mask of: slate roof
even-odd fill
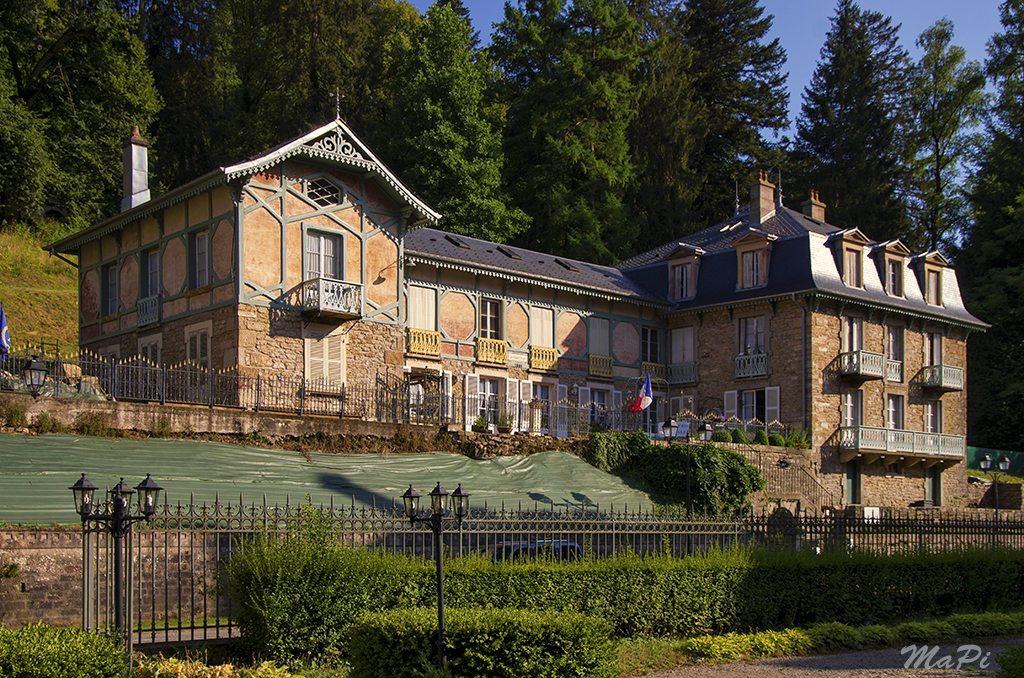
[[[617,268],[560,257],[522,248],[504,245],[429,228],[420,228],[405,234],[404,245],[406,258],[416,263],[428,263],[448,268],[473,272],[484,269],[497,277],[607,298],[625,298],[669,308],[673,305],[662,295],[655,294]]]
[[[748,215],[742,214],[686,237],[668,243],[619,263],[617,267],[635,282],[668,300],[668,269],[664,257],[680,246],[700,247],[706,253],[700,257],[695,297],[675,303],[669,314],[694,312],[716,307],[739,306],[765,300],[812,294],[838,299],[845,299],[883,310],[900,311],[979,329],[989,327],[965,309],[954,268],[944,268],[942,278],[942,306],[931,305],[925,301],[916,263],[924,253],[904,258],[904,297],[888,295],[884,283],[884,254],[877,259],[874,254],[883,250],[873,241],[866,246],[862,270],[862,288],[848,287],[842,280],[839,262],[829,238],[841,232],[839,228],[810,218],[798,212],[782,207],[772,216],[757,226],[757,230],[774,235],[765,287],[737,290],[737,257],[732,243],[749,230]]]

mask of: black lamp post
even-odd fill
[[[460,483],[454,492],[450,494],[438,484],[429,494],[431,501],[430,513],[421,516],[419,510],[419,500],[421,495],[414,490],[411,484],[408,489],[402,496],[405,512],[411,523],[428,522],[434,535],[434,556],[436,568],[436,578],[438,609],[438,637],[437,641],[439,670],[443,671],[446,663],[445,651],[446,647],[444,612],[442,547],[443,522],[448,508],[446,504],[450,501],[456,522],[460,525],[467,514],[469,494],[463,491]]]
[[[999,473],[993,473],[993,483],[995,494],[995,515],[998,520],[999,508],[999,498],[998,483]],[[998,463],[998,470],[1005,474],[1010,468],[1011,460],[1004,454]],[[979,464],[982,470],[988,472],[992,467],[992,461],[990,455],[986,455],[981,459]]]
[[[133,489],[127,486],[123,478],[109,493],[110,510],[106,513],[94,513],[96,487],[83,475],[70,489],[73,493],[76,511],[81,517],[84,531],[90,531],[89,523],[93,523],[93,530],[103,529],[110,533],[114,540],[113,560],[114,572],[113,602],[114,608],[114,624],[120,639],[125,640],[124,615],[125,606],[123,595],[124,567],[123,558],[125,536],[130,540],[132,523],[144,520],[150,522],[155,514],[161,488],[149,475]],[[137,490],[139,494],[137,508],[140,513],[135,515],[131,514],[131,497]]]
[[[26,384],[34,398],[37,398],[44,383],[49,370],[46,362],[38,359],[34,354],[32,359],[27,365],[24,372]]]

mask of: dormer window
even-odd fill
[[[941,289],[941,271],[933,269],[926,269],[926,303],[933,305],[942,306]]]
[[[737,251],[737,289],[747,289],[761,287],[767,284],[768,267],[772,243],[778,236],[754,229],[749,229],[746,233],[738,238],[733,243]]]
[[[685,263],[675,264],[670,267],[671,285],[671,291],[670,298],[675,300],[686,299],[693,296],[693,264],[689,262]]]
[[[672,252],[665,256],[668,267],[669,279],[669,286],[668,295],[671,300],[689,299],[694,297],[697,283],[697,273],[700,256],[704,254],[704,250],[686,245],[680,243]]]
[[[891,296],[903,297],[903,264],[902,260],[890,258],[886,260],[886,292]]]
[[[862,252],[860,248],[850,247],[845,247],[844,252],[843,281],[847,286],[854,287],[862,287]]]

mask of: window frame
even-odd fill
[[[492,298],[483,297],[480,301],[479,320],[479,331],[478,336],[481,338],[498,340],[502,339],[502,309],[503,305],[500,300]]]
[[[941,269],[930,267],[925,267],[925,300],[927,304],[935,306],[942,306],[942,273]],[[933,279],[935,284],[933,289]]]
[[[113,315],[117,313],[119,309],[118,288],[119,288],[118,273],[119,267],[117,261],[103,266],[102,272],[103,286],[103,311],[101,314],[102,317]]]
[[[142,253],[141,258],[143,293],[139,298],[146,298],[160,295],[159,248],[152,248]]]
[[[740,252],[740,261],[741,265],[740,284],[740,289],[752,289],[765,285],[763,272],[764,262],[764,249],[754,249]]]
[[[906,430],[906,404],[904,395],[900,394],[889,393],[886,397],[886,428],[893,430]]]
[[[925,366],[937,366],[943,364],[943,334],[936,332],[926,332],[924,335],[924,360]]]
[[[190,277],[191,289],[200,289],[210,284],[210,229],[202,229],[191,232],[189,238],[189,258],[191,266]]]
[[[864,350],[864,319],[858,316],[842,316],[841,347],[842,352],[845,353]]]
[[[342,189],[326,176],[320,176],[312,179],[307,179],[304,183],[304,190],[305,196],[319,208],[328,208],[341,205],[343,201]],[[331,193],[333,193],[333,200],[331,200]]]
[[[863,425],[863,391],[859,389],[852,389],[843,392],[841,398],[841,412],[840,414],[843,427],[858,427]]]
[[[886,258],[886,291],[890,296],[903,298],[904,294],[904,283],[903,260],[895,258]]]
[[[738,339],[738,351],[737,355],[755,355],[767,353],[767,333],[768,325],[766,315],[758,315],[739,318],[737,327]],[[748,351],[746,341],[747,337],[750,333],[747,328],[752,322],[755,328],[753,334],[755,343],[752,350]]]
[[[591,316],[587,319],[588,349],[588,354],[610,357],[612,344],[610,336],[611,328],[611,322],[609,318],[598,316]],[[603,328],[595,327],[595,325],[603,325]]]
[[[943,430],[943,411],[941,399],[933,399],[931,400],[926,400],[923,405],[923,431],[927,433],[942,434]]]
[[[304,228],[303,237],[303,258],[302,263],[304,280],[325,279],[343,281],[345,274],[345,264],[344,260],[345,244],[345,238],[343,233],[325,229],[309,228]],[[333,257],[334,263],[329,275],[324,275],[325,269],[325,250],[324,243],[329,240],[333,243],[334,251]],[[316,270],[319,274],[314,277],[312,266],[312,254],[310,248],[312,242],[318,242],[316,254],[317,260]]]
[[[861,248],[847,246],[843,248],[843,283],[850,287],[863,288],[863,252]]]
[[[649,326],[641,326],[641,362],[660,363],[660,332],[658,328]]]

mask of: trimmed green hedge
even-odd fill
[[[957,613],[1015,609],[1024,606],[1024,552],[978,551],[953,554],[888,557],[836,554],[780,553],[761,550],[717,552],[682,559],[622,557],[596,561],[510,564],[490,562],[476,557],[447,560],[445,567],[446,610],[504,608],[591,615],[604,619],[618,638],[645,635],[684,637],[704,634],[790,628],[832,622],[856,625],[892,623],[909,617],[942,617]],[[281,540],[261,539],[248,543],[229,565],[232,594],[239,611],[238,621],[252,653],[278,660],[317,658],[320,662],[345,655],[351,623],[365,613],[436,605],[434,566],[425,561],[345,549],[327,534]]]
[[[510,609],[468,610],[453,609],[446,613],[446,658],[451,675],[479,678],[503,678],[507,676],[529,676],[533,678],[618,678],[616,650],[609,637],[610,626],[601,619],[577,614],[541,613]],[[437,609],[418,609],[368,614],[357,622],[351,632],[351,678],[402,678],[419,676],[436,661]]]
[[[126,668],[121,647],[113,639],[88,633],[74,628],[57,628],[39,624],[12,630],[0,628],[0,676],[8,676],[16,678],[119,678]]]

